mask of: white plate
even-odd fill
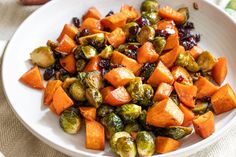
[[[85,149],[85,135],[83,130],[79,135],[74,136],[66,134],[60,128],[58,124],[58,117],[51,112],[42,103],[42,92],[31,89],[18,82],[19,77],[29,69],[30,65],[28,64],[29,54],[33,49],[41,45],[45,45],[46,41],[49,39],[55,40],[58,36],[64,24],[69,23],[72,17],[77,16],[81,17],[89,7],[96,6],[104,15],[111,10],[118,11],[121,5],[125,3],[135,5],[138,9],[142,0],[85,0],[54,0],[41,8],[34,13],[21,25],[9,44],[4,56],[2,66],[2,75],[5,94],[13,110],[19,119],[33,134],[46,143],[58,150],[72,156],[111,156],[108,145],[105,151],[95,151]],[[207,50],[211,51],[216,56],[226,56],[229,62],[228,67],[229,73],[226,82],[230,82],[233,88],[236,89],[236,77],[235,73],[236,61],[235,63],[236,55],[235,51],[236,49],[236,24],[224,13],[215,6],[203,0],[158,0],[162,6],[169,4],[176,8],[186,6],[190,8],[191,21],[195,22],[196,30],[202,34],[202,38],[200,46]],[[179,156],[183,156],[191,154],[202,149],[220,138],[230,127],[236,118],[236,110],[216,117],[216,131],[213,135],[206,139],[202,140],[194,134],[183,140],[183,144],[181,148],[176,151],[163,155],[159,155],[160,157]],[[192,8],[192,2],[197,2],[199,6],[199,12]]]

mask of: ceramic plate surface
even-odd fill
[[[85,149],[85,136],[84,129],[76,136],[65,134],[60,127],[58,123],[58,117],[51,112],[42,103],[42,92],[28,88],[18,81],[21,75],[27,71],[31,66],[28,61],[30,52],[38,46],[45,45],[48,39],[56,40],[65,23],[70,23],[72,17],[78,16],[81,17],[90,6],[96,6],[105,16],[110,10],[119,11],[121,4],[130,4],[138,8],[140,7],[141,0],[57,0],[53,0],[32,14],[19,28],[9,44],[4,56],[2,66],[2,75],[5,94],[13,110],[21,122],[37,137],[49,145],[60,151],[72,156],[113,156],[107,144],[105,151],[96,151]],[[225,56],[228,58],[228,75],[225,82],[229,82],[235,90],[236,88],[236,77],[235,73],[236,61],[235,63],[236,55],[235,51],[236,49],[236,24],[224,13],[215,6],[205,1],[201,0],[158,0],[162,6],[169,5],[175,8],[186,7],[190,8],[191,21],[195,22],[196,31],[202,33],[202,38],[200,45],[203,49],[208,50],[213,53],[216,57]],[[236,110],[216,117],[216,131],[212,136],[202,141],[198,136],[194,134],[183,140],[183,145],[176,151],[158,156],[163,157],[175,157],[188,155],[200,150],[217,140],[228,130],[236,118]],[[192,8],[192,2],[197,2],[199,6],[199,12]]]

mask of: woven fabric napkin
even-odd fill
[[[18,121],[7,102],[2,90],[2,84],[0,84],[0,157],[4,155],[7,157],[67,157],[67,156],[55,150],[42,142],[34,136]],[[0,0],[0,40],[9,40],[14,32],[22,21],[34,11],[39,7],[36,6],[31,6],[24,7],[15,2],[18,0]],[[236,124],[228,132],[224,137],[214,144],[195,154],[189,157],[221,157],[223,156],[232,157],[236,156],[236,151],[235,147],[236,143]],[[236,19],[236,12],[233,10],[236,10],[236,0],[231,0],[231,4],[228,0],[209,0],[217,4],[222,8],[226,8],[226,11],[230,14]],[[3,48],[4,42],[0,42],[0,55]]]

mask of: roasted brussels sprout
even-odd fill
[[[114,107],[109,105],[101,105],[97,110],[97,116],[101,117],[105,117],[106,115],[111,113],[114,112]]]
[[[69,90],[70,94],[74,100],[79,101],[84,101],[86,100],[85,93],[85,89],[83,85],[78,81],[76,82],[75,82],[70,86]]]
[[[135,104],[127,104],[123,105],[117,108],[116,111],[119,116],[121,116],[122,119],[126,122],[132,122],[136,120],[134,119],[137,119],[141,113],[141,108],[142,110],[141,106],[139,106]]]
[[[137,35],[137,40],[140,44],[144,45],[143,44],[148,41],[152,41],[153,40],[155,36],[155,32],[154,28],[153,28],[150,26],[143,26],[140,31]]]
[[[91,59],[93,57],[97,55],[97,50],[92,46],[88,45],[86,46],[82,46],[81,49],[83,53],[86,58],[87,59]]]
[[[83,59],[78,59],[76,62],[76,68],[78,72],[80,72],[84,69],[86,65],[86,61]]]
[[[192,56],[187,50],[186,52],[182,53],[180,53],[177,59],[175,64],[186,68],[188,70],[192,72],[196,72],[200,70],[199,66],[198,65]]]
[[[208,108],[208,102],[206,102],[196,101],[196,105],[195,106],[192,110],[195,114],[200,115],[206,113]]]
[[[87,87],[92,88],[100,89],[104,87],[103,79],[99,71],[94,71],[92,72],[88,72],[85,78],[84,77],[84,81]]]
[[[131,23],[127,23],[123,28],[124,31],[127,37],[130,35],[130,28],[133,27],[139,27],[139,25],[135,22],[129,22]]]
[[[156,51],[160,56],[166,44],[166,39],[163,37],[157,37],[152,41],[154,42],[152,42]]]
[[[43,68],[47,68],[54,64],[55,63],[55,59],[53,53],[50,48],[51,47],[40,47],[36,49],[30,54],[30,55],[32,63],[38,65],[38,66]]]
[[[155,150],[155,142],[153,137],[149,132],[145,131],[141,131],[137,133],[136,141],[137,147],[137,149],[139,156],[152,156],[154,154]]]
[[[110,139],[113,134],[117,132],[123,131],[124,127],[124,126],[123,122],[119,116],[114,113],[109,113],[111,114],[107,114],[103,119],[102,117],[101,122],[105,127],[106,138],[109,139]]]
[[[78,133],[79,129],[80,130],[82,123],[81,118],[80,118],[78,109],[74,108],[70,108],[63,111],[63,112],[60,116],[59,123],[61,127],[66,133],[70,134],[74,134]]]
[[[147,84],[143,84],[144,94],[141,101],[139,101],[139,104],[143,106],[148,106],[152,105],[152,98],[154,94],[154,91],[151,85]]]
[[[136,102],[141,101],[144,95],[144,91],[142,81],[143,80],[139,77],[137,77],[131,81],[129,86],[128,86],[127,90],[129,93],[132,99],[133,103],[138,103]]]
[[[105,37],[104,33],[99,33],[91,35],[90,35],[79,38],[79,41],[81,45],[91,45],[97,48],[101,47],[103,46],[105,41]]]
[[[142,16],[146,18],[150,21],[151,24],[157,24],[157,23],[159,19],[158,13],[156,12],[144,12],[143,11]]]
[[[122,132],[118,132],[114,133],[110,139],[110,143],[111,149],[113,152],[117,152],[116,143],[117,145],[117,140],[122,137],[131,137],[130,134],[124,131],[120,131]]]
[[[134,143],[132,138],[130,137],[122,137],[118,139],[117,142],[116,146],[117,150],[116,153],[121,157],[135,157],[137,153],[137,151],[135,143]]]
[[[171,127],[163,128],[156,128],[154,132],[156,136],[164,136],[172,138],[176,140],[177,140],[181,139],[190,134],[191,134],[193,129],[191,127],[175,126],[169,126]]]
[[[101,58],[105,59],[109,59],[111,56],[113,51],[113,47],[110,45],[108,46],[107,46],[103,49],[99,55]]]
[[[205,51],[201,53],[197,60],[197,62],[199,66],[202,71],[202,72],[206,72],[212,70],[212,69],[214,66],[216,62],[215,58],[214,57],[210,52]]]
[[[127,124],[126,124],[124,128],[124,132],[125,131],[129,133],[133,132],[137,132],[141,130],[141,128],[140,124],[139,124],[136,122],[132,122]]]
[[[157,12],[159,8],[159,5],[157,1],[155,0],[145,0],[141,5],[141,12]]]
[[[93,107],[97,108],[102,104],[103,100],[102,96],[98,89],[94,88],[87,88],[85,94],[88,101],[90,105],[95,106]]]
[[[78,81],[78,79],[74,77],[69,77],[68,79],[67,77],[63,83],[63,85],[62,85],[64,89],[66,89],[70,87],[73,83]]]
[[[180,13],[183,15],[184,15],[185,19],[181,24],[185,24],[189,18],[189,9],[186,7],[182,7],[184,8],[179,8],[178,11]]]
[[[145,130],[149,131],[153,130],[153,126],[148,125],[146,122],[147,111],[146,110],[142,110],[141,114],[140,115],[138,120],[141,125]]]
[[[79,72],[77,76],[77,77],[82,85],[83,84],[85,83],[85,81],[84,81],[88,74],[89,73],[83,72]]]

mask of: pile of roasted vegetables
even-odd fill
[[[58,115],[61,128],[68,134],[78,134],[84,120],[86,129],[86,149],[105,150],[105,139],[110,141],[111,150],[122,157],[146,156],[150,156],[155,153],[166,153],[178,149],[181,144],[179,140],[191,134],[194,128],[196,134],[203,138],[207,138],[215,131],[214,116],[231,110],[236,107],[236,98],[234,92],[228,83],[220,88],[227,74],[227,59],[223,57],[216,59],[210,52],[202,50],[197,44],[200,40],[200,35],[191,32],[194,28],[194,24],[188,21],[189,13],[188,8],[181,8],[176,10],[168,6],[160,7],[156,0],[146,0],[141,5],[141,14],[131,5],[123,5],[118,13],[111,11],[103,18],[97,9],[93,7],[89,9],[83,17],[81,24],[79,18],[73,18],[73,24],[66,24],[56,42],[49,40],[46,46],[35,49],[30,55],[34,67],[27,72],[20,78],[21,82],[33,88],[44,90],[44,102],[52,111]],[[43,77],[47,82],[45,90],[39,68],[45,69]]]

